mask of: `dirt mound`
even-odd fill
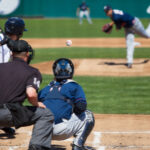
[[[75,75],[79,75],[94,76],[150,76],[150,61],[144,61],[147,59],[135,59],[134,61],[133,68],[129,69],[126,65],[126,59],[72,59],[73,62],[75,66]],[[41,73],[46,74],[53,74],[51,67],[52,68],[53,61],[49,61],[51,62],[44,62],[31,65],[39,69]]]

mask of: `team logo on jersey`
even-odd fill
[[[6,15],[10,14],[15,11],[18,7],[20,3],[20,0],[0,0],[0,15]]]

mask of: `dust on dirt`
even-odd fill
[[[124,115],[102,114],[95,114],[95,120],[96,120],[94,129],[88,138],[85,145],[91,147],[95,148],[97,150],[126,150],[126,149],[130,150],[134,149],[135,150],[149,150],[150,148],[150,143],[149,145],[150,137],[150,115]],[[0,150],[27,150],[33,126],[28,126],[30,127],[24,127],[17,130],[16,129],[16,134],[14,138],[8,138],[1,130],[0,133]],[[52,141],[53,149],[51,150],[71,150],[71,144],[73,140],[73,136],[72,138],[66,140],[60,141]]]

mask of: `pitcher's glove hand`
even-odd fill
[[[112,30],[113,26],[109,24],[105,24],[102,28],[102,31],[106,33],[110,33]]]

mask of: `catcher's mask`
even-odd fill
[[[29,54],[27,62],[29,64],[31,60],[32,60],[34,55],[34,51],[30,45],[25,41],[24,40],[20,40],[16,41],[10,40],[7,45],[12,52],[20,53],[23,52],[29,52]]]
[[[25,25],[24,20],[18,17],[12,17],[8,19],[5,24],[5,33],[8,34],[22,36],[23,32],[28,30],[25,29]]]
[[[73,76],[74,70],[74,66],[71,60],[70,60],[66,58],[60,58],[56,60],[53,65],[53,71],[55,78],[59,80],[66,79],[71,79]]]

